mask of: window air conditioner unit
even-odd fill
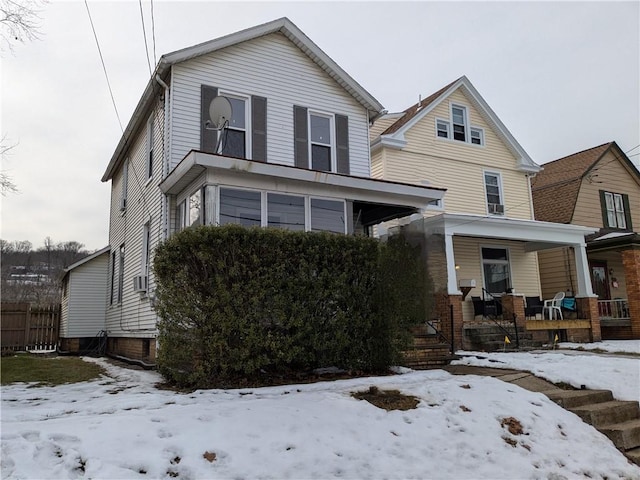
[[[119,207],[120,211],[125,211],[126,209],[127,199],[125,198],[121,198],[120,200]]]
[[[147,290],[147,285],[148,281],[147,276],[135,276],[133,279],[133,288],[134,292],[146,292]]]
[[[489,202],[488,207],[489,214],[500,215],[504,215],[504,205],[502,204],[494,204],[490,203]]]

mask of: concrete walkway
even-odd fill
[[[563,388],[527,372],[509,369],[500,369],[461,365],[449,365],[440,368],[454,375],[469,375],[490,376],[505,382],[517,385],[530,391],[542,393],[560,406],[577,415],[585,422],[589,424],[608,437],[621,452],[631,461],[640,465],[640,407],[637,401],[615,401],[610,390],[596,390]]]
[[[461,365],[448,365],[440,368],[454,375],[469,375],[490,376],[506,382],[514,384],[531,391],[538,392],[546,392],[551,390],[560,389],[555,385],[530,373],[511,369],[501,369],[485,367],[480,367]]]

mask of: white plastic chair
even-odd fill
[[[544,301],[543,312],[543,318],[545,318],[547,311],[549,320],[556,319],[556,311],[562,321],[563,317],[561,306],[562,302],[565,297],[565,292],[558,292],[552,299]]]

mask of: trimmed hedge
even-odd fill
[[[400,238],[394,238],[385,244],[369,238],[320,233],[293,232],[276,229],[251,228],[230,225],[222,227],[204,226],[185,230],[171,237],[156,249],[154,262],[160,347],[157,367],[169,382],[186,387],[220,386],[240,379],[255,379],[265,375],[285,375],[321,367],[336,367],[367,372],[382,371],[398,359],[399,351],[406,346],[408,326],[425,320],[424,272],[415,251]]]

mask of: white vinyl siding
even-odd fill
[[[142,227],[150,221],[149,241],[150,245],[150,261],[153,262],[153,251],[162,239],[163,231],[162,211],[163,196],[157,186],[162,174],[164,139],[162,131],[164,123],[164,102],[158,99],[150,116],[154,118],[153,124],[146,123],[129,142],[130,146],[126,154],[129,160],[126,176],[122,165],[116,173],[112,181],[111,212],[110,216],[109,243],[115,255],[114,303],[109,305],[109,284],[105,295],[107,299],[106,329],[109,336],[151,336],[155,330],[157,316],[152,308],[149,297],[133,292],[133,277],[140,275],[143,246]],[[122,290],[122,301],[118,303],[119,248],[123,243],[126,249]],[[147,128],[153,125],[153,172],[151,181],[147,181],[148,155],[150,150],[148,141],[150,137]],[[125,176],[127,180],[127,210],[125,215],[119,210]],[[151,290],[155,287],[152,269],[149,276],[149,285]],[[110,280],[111,268],[109,265],[108,277]]]
[[[200,112],[201,84],[217,87],[221,91],[230,90],[267,98],[267,162],[294,165],[293,105],[303,105],[311,111],[324,111],[348,116],[349,127],[350,175],[370,176],[368,137],[368,114],[360,104],[282,34],[275,33],[175,65],[172,70],[171,111],[172,126],[171,135],[171,167],[175,166],[191,149],[200,149]]]
[[[105,315],[108,287],[109,252],[104,253],[71,270],[67,275],[67,294],[64,300],[66,307],[62,313],[60,329],[60,337],[65,338],[94,337],[101,331],[105,329]]]

